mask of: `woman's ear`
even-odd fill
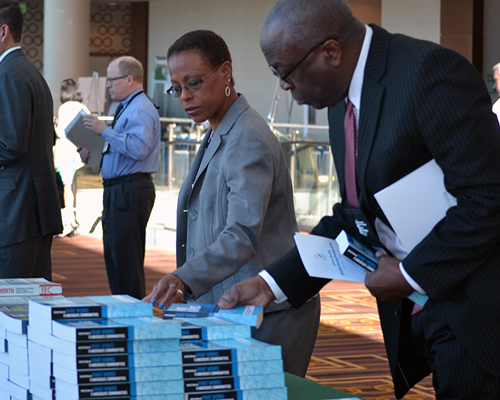
[[[231,79],[232,75],[232,65],[229,61],[225,61],[220,67],[223,73],[224,77],[225,80],[227,81]]]

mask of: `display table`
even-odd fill
[[[311,400],[348,399],[361,399],[360,397],[316,383],[306,379],[285,372],[285,382],[288,389],[288,400]]]

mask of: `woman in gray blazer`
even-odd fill
[[[201,145],[179,194],[177,212],[177,270],[159,281],[145,300],[159,303],[161,308],[175,302],[217,303],[221,295],[235,283],[253,276],[294,247],[293,235],[297,230],[291,180],[280,143],[261,116],[249,106],[244,96],[235,92],[229,48],[221,37],[210,31],[198,30],[183,35],[168,49],[167,60],[172,86],[167,93],[178,98],[184,110],[198,123],[208,120],[210,127]],[[265,310],[264,320],[260,328],[253,331],[252,336],[257,339],[282,346],[285,371],[301,376],[305,375],[317,335],[320,311],[319,296],[297,309],[290,309],[288,303],[272,304]]]

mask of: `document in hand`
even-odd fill
[[[296,233],[294,237],[301,259],[309,275],[313,277],[343,280],[357,282],[364,282],[364,280],[367,270],[342,254],[336,241],[332,239],[317,235]]]
[[[355,261],[341,251],[336,240],[316,235],[296,233],[294,237],[300,256],[306,270],[310,276],[315,277],[329,279],[335,279],[356,282],[364,282],[368,270],[359,263]],[[426,303],[428,297],[414,291],[408,298],[421,306]],[[358,252],[361,254],[367,251],[365,245],[362,252]],[[373,253],[369,259],[376,258]],[[343,237],[342,232],[339,236]],[[351,241],[351,248],[353,243]]]
[[[456,198],[447,191],[444,185],[444,174],[434,159],[422,166],[374,195],[386,217],[407,251],[410,252],[432,229],[446,215],[446,211],[457,204]]]
[[[87,113],[82,109],[66,127],[65,132],[68,139],[77,146],[88,149],[90,153],[88,164],[96,171],[100,164],[103,149],[105,142],[103,138],[84,127],[83,122],[83,118]]]

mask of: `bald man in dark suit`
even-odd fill
[[[334,238],[344,229],[361,238],[354,222],[362,220],[370,234],[364,241],[381,243],[387,250],[387,255],[379,254],[379,267],[366,277],[365,284],[378,301],[379,312],[396,395],[399,399],[418,381],[432,372],[437,399],[500,399],[500,319],[500,297],[498,291],[500,276],[500,133],[496,117],[492,114],[490,96],[481,76],[468,61],[456,53],[438,45],[401,35],[394,35],[375,25],[367,26],[353,16],[345,0],[280,0],[267,16],[261,36],[261,48],[270,67],[280,79],[281,87],[290,91],[297,102],[319,108],[329,107],[330,141],[343,197],[342,203],[335,205],[333,216],[323,218],[311,233]],[[419,244],[409,252],[401,245],[374,197],[376,193],[434,158],[444,172],[446,189],[459,201]],[[309,278],[295,249],[267,268],[264,274],[235,285],[219,302],[222,307],[231,307],[235,302],[267,305],[271,300],[285,298],[296,308],[321,289],[327,280]],[[349,175],[346,161],[348,153],[345,119],[352,105],[357,129],[355,180]],[[415,290],[428,294],[429,300],[421,311],[407,297]]]
[[[50,251],[54,234],[62,231],[60,207],[56,186],[52,148],[54,141],[53,114],[53,102],[49,88],[39,71],[28,59],[19,45],[21,38],[23,18],[19,3],[14,0],[0,0],[0,189],[0,278],[39,277],[52,278]]]

